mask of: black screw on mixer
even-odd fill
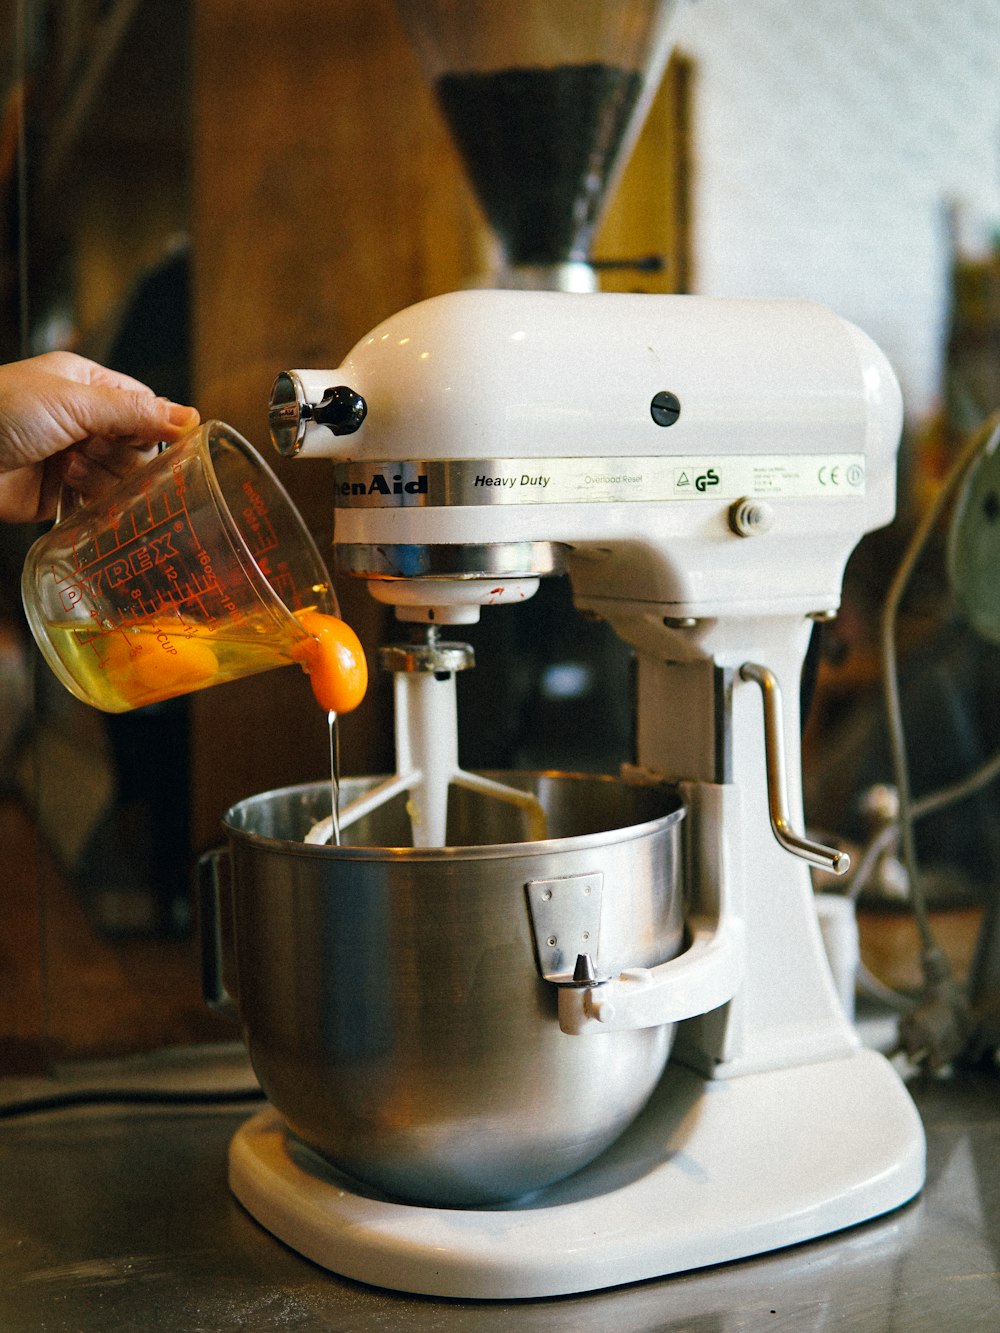
[[[653,420],[657,425],[665,427],[671,426],[678,420],[681,410],[681,405],[677,396],[669,391],[661,391],[656,393],[651,401],[650,409]]]

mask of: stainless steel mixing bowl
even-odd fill
[[[515,1199],[579,1170],[615,1140],[639,1113],[665,1068],[673,1029],[567,1036],[557,1027],[557,989],[539,973],[526,885],[580,874],[604,877],[596,971],[605,977],[631,966],[651,966],[675,956],[682,943],[680,824],[684,810],[673,788],[630,786],[615,779],[568,774],[493,774],[495,778],[537,793],[547,813],[548,838],[527,842],[522,812],[492,798],[454,788],[449,809],[449,843],[445,849],[410,849],[404,796],[348,828],[341,848],[302,844],[311,823],[329,813],[330,784],[320,783],[265,793],[236,804],[225,816],[231,870],[238,1008],[249,1053],[262,1087],[295,1134],[356,1181],[398,1199],[441,1206],[476,1206]],[[354,779],[343,783],[343,803],[371,787],[377,779]]]

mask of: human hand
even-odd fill
[[[172,442],[198,425],[198,410],[159,398],[145,384],[70,352],[57,351],[0,366],[0,521],[34,522],[54,516],[59,489],[63,483],[87,499],[102,493],[147,457],[155,442]]]

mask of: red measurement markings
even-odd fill
[[[149,483],[142,488],[142,493],[124,510],[114,503],[104,513],[104,524],[86,543],[78,544],[75,538],[72,545],[74,568],[68,571],[51,567],[51,574],[58,587],[61,602],[68,612],[78,604],[96,604],[134,579],[140,579],[167,561],[183,562],[184,548],[195,543],[197,556],[202,552],[187,506],[187,487],[181,463],[173,465],[173,487]]]
[[[189,610],[197,609],[199,621],[206,624],[214,623],[219,618],[219,600],[226,595],[214,572],[207,574],[185,570],[175,571],[173,577],[167,577],[160,584],[143,595],[134,598],[131,609],[137,623],[143,620],[154,620],[163,615],[175,615],[182,608]]]
[[[279,546],[279,541],[273,525],[266,501],[250,479],[242,483],[242,489],[248,500],[241,513],[242,522],[241,531],[249,550],[263,567],[265,557]]]
[[[73,628],[73,636],[79,646],[87,648],[91,651],[100,659],[101,655],[98,650],[97,645],[102,641],[110,637],[113,631],[103,627],[96,620],[85,628]]]
[[[79,545],[74,537],[73,547],[75,571],[78,576],[87,575],[90,571],[111,559],[126,555],[136,545],[148,543],[159,535],[166,526],[179,533],[185,530],[196,540],[183,497],[168,492],[157,494],[155,504],[148,492],[140,503],[123,511],[113,506],[106,512],[104,524],[92,534],[89,540]]]
[[[287,564],[282,563],[276,571],[265,570],[270,585],[286,607],[296,609],[302,604],[294,578]],[[316,599],[312,598],[310,604]]]

